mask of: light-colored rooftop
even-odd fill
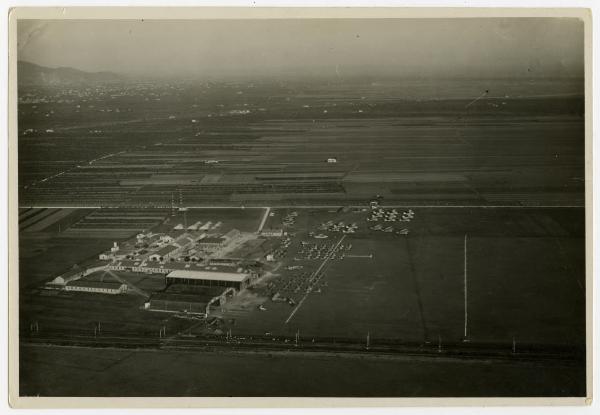
[[[174,270],[167,275],[167,278],[195,279],[210,280],[218,281],[241,282],[245,280],[249,277],[249,273],[214,272],[216,271],[190,270]]]
[[[99,281],[79,280],[71,281],[66,284],[68,286],[82,287],[95,288],[99,288],[118,289],[124,285],[127,285],[120,282],[114,281]]]

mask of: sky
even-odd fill
[[[556,18],[464,19],[335,19],[247,20],[21,20],[18,24],[18,59],[50,67],[66,66],[88,71],[110,71],[131,75],[204,78],[333,76],[342,77],[366,76],[375,77],[467,77],[471,78],[518,77],[538,78],[583,76],[583,23],[576,19]]]

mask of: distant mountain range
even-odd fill
[[[50,68],[24,61],[18,61],[17,74],[17,80],[19,85],[36,85],[40,86],[63,85],[76,85],[100,83],[106,83],[122,81],[124,79],[122,76],[112,72],[88,72],[68,67]]]

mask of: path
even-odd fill
[[[265,207],[265,212],[258,229],[257,232],[258,233],[260,234],[269,216],[271,209],[270,207]]]
[[[148,293],[132,284],[128,281],[114,273],[110,270],[106,270],[106,272],[116,279],[118,281],[122,283],[127,285],[128,289],[129,292],[129,290],[133,291],[137,294],[146,298],[149,298],[150,295]]]
[[[343,235],[337,243],[329,252],[325,258],[323,262],[312,275],[308,280],[311,280],[320,272],[340,245],[347,235]],[[293,310],[285,322],[286,325],[292,319],[295,314],[300,308],[310,293],[312,291],[308,290],[304,296]]]

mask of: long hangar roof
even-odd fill
[[[206,280],[222,281],[241,282],[249,277],[249,273],[237,273],[221,272],[207,271],[185,270],[174,270],[167,275],[167,278],[195,279]]]

